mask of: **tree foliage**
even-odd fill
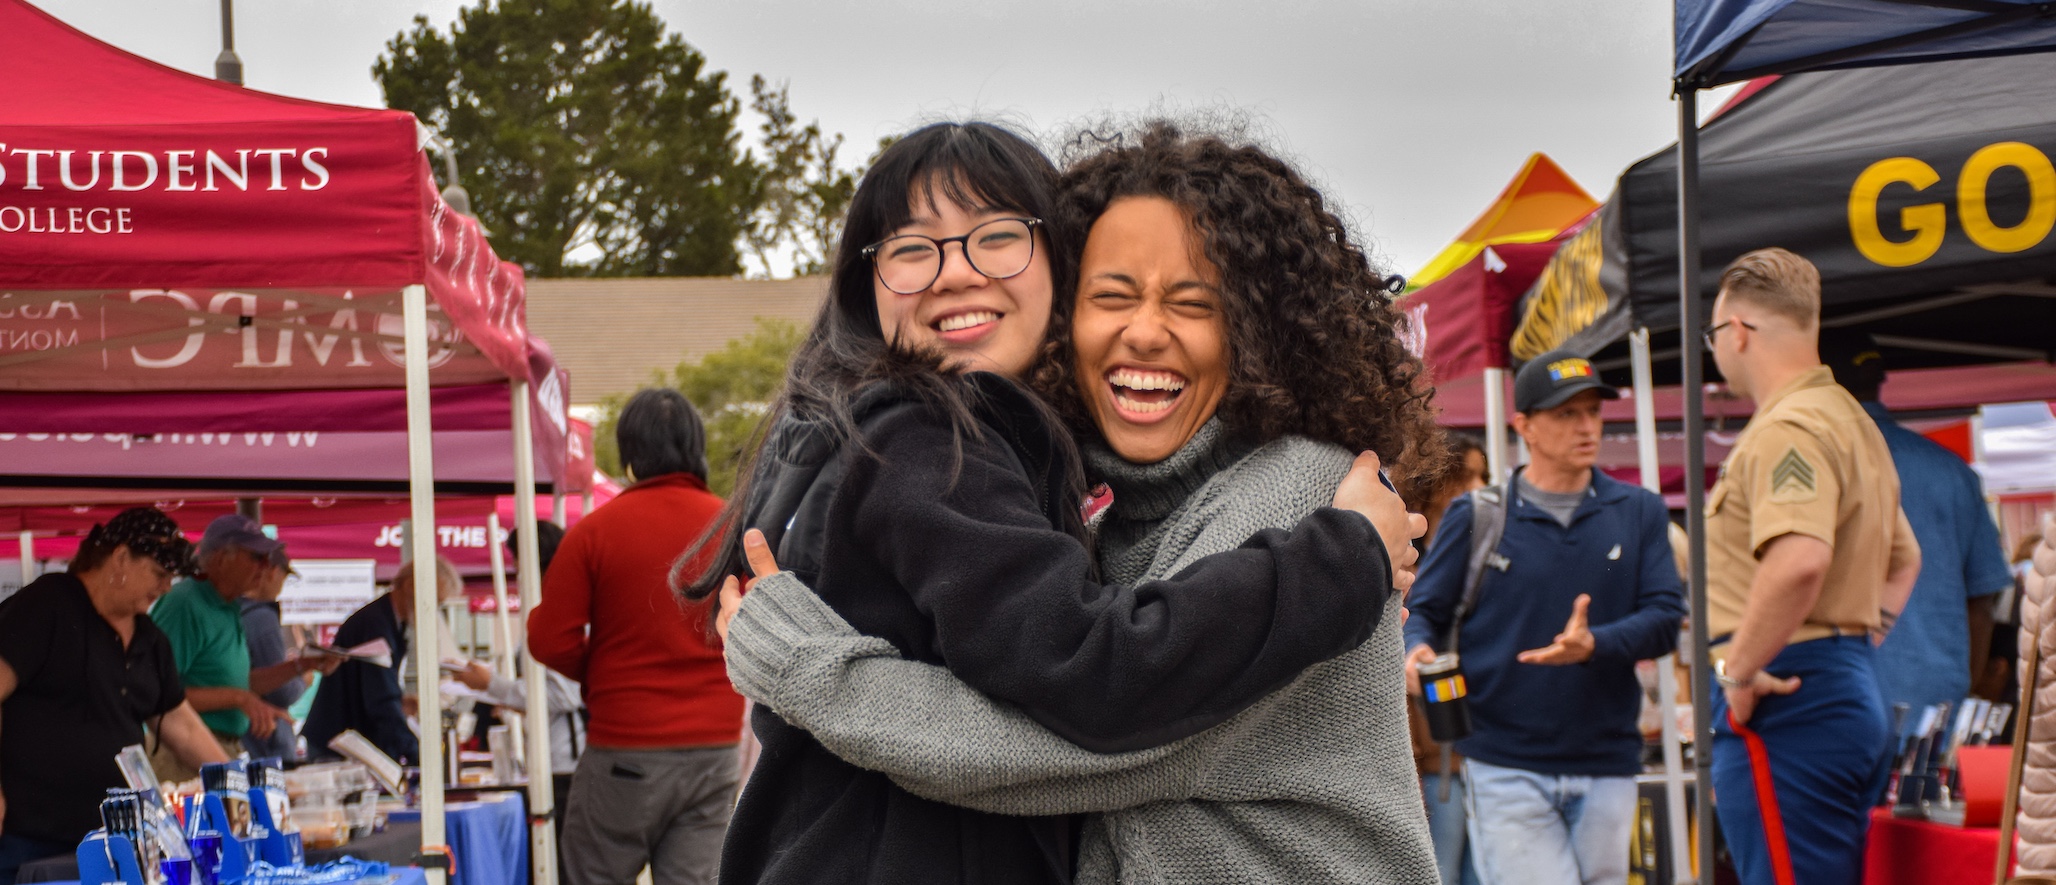
[[[782,384],[789,359],[803,338],[804,330],[791,321],[760,319],[755,331],[696,361],[682,362],[667,375],[653,372],[652,385],[677,388],[700,412],[706,425],[710,489],[725,497],[732,492],[741,459]],[[602,413],[593,433],[598,468],[611,476],[621,477],[623,472],[615,442],[615,420],[627,397],[618,394],[602,403]]]
[[[731,275],[742,271],[737,243],[757,209],[764,171],[738,143],[739,104],[728,90],[724,72],[708,71],[705,58],[666,27],[647,4],[620,0],[486,0],[463,9],[447,34],[417,16],[411,29],[396,36],[373,68],[389,107],[411,111],[453,144],[477,215],[492,233],[496,251],[536,275]],[[572,264],[573,252],[598,254],[592,264]]]
[[[773,276],[775,255],[788,255],[795,275],[823,274],[828,271],[841,230],[842,221],[864,167],[849,171],[837,167],[837,155],[844,142],[842,135],[824,136],[817,122],[801,126],[790,109],[788,85],[782,83],[774,89],[760,75],[751,78],[752,108],[762,119],[760,134],[765,174],[760,179],[757,208],[743,234],[745,243],[763,275]]]

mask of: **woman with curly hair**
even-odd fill
[[[715,560],[685,595],[697,600],[732,579],[747,546],[761,562],[771,543],[793,572],[761,580],[751,598],[799,597],[818,621],[851,630],[856,643],[893,662],[949,675],[962,692],[1028,716],[1054,743],[1126,750],[1178,741],[1232,718],[1316,664],[1358,647],[1391,617],[1395,587],[1405,587],[1421,524],[1379,480],[1373,456],[1288,520],[1241,529],[1178,574],[1095,579],[1078,504],[1085,493],[1070,433],[1021,385],[1044,348],[1058,282],[1073,279],[1070,222],[1058,211],[1055,167],[1024,139],[994,125],[940,123],[908,135],[883,153],[854,195],[827,302],[795,358],[748,480],[683,567]],[[1076,865],[1076,819],[1056,814],[1025,815],[927,799],[832,752],[773,705],[759,707],[750,720],[763,749],[726,832],[719,881],[737,883],[1069,883]],[[778,650],[753,642],[761,658],[733,657],[730,666],[776,682]]]
[[[1061,216],[1080,237],[1076,295],[1054,313],[1037,384],[1076,426],[1097,429],[1085,450],[1088,473],[1111,489],[1094,538],[1108,579],[1131,582],[1186,574],[1203,557],[1233,549],[1252,533],[1292,525],[1328,502],[1351,468],[1351,450],[1368,449],[1392,460],[1443,452],[1419,379],[1420,363],[1403,348],[1385,282],[1314,187],[1288,165],[1260,149],[1155,123],[1135,137],[1087,143],[1065,177]],[[756,584],[728,628],[728,660],[737,687],[849,763],[883,773],[917,796],[989,812],[1017,815],[1087,814],[1077,878],[1084,883],[1295,882],[1434,883],[1436,869],[1408,744],[1397,599],[1364,645],[1321,664],[1227,721],[1175,741],[1138,726],[1131,741],[1074,742],[1008,702],[977,691],[947,668],[902,659],[890,646],[853,630],[800,584],[780,574]],[[1114,670],[1091,675],[1118,689],[1140,675]],[[1192,648],[1180,667],[1203,666],[1212,650]],[[1043,625],[1026,621],[1009,625],[1033,641]],[[1126,713],[1113,698],[1089,695],[1117,718]]]

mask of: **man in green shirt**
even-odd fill
[[[320,665],[320,658],[294,656],[272,666],[252,670],[241,614],[241,598],[256,593],[280,577],[287,564],[282,543],[263,534],[261,526],[247,517],[231,513],[210,523],[199,546],[200,577],[179,582],[151,608],[151,618],[169,638],[176,667],[191,704],[230,758],[240,756],[245,733],[268,739],[285,714],[260,696]],[[165,751],[152,754],[159,779],[182,782],[198,775]]]

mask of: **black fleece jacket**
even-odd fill
[[[821,428],[790,420],[776,429],[748,509],[751,525],[766,530],[781,561],[858,629],[894,643],[907,658],[945,665],[972,686],[1013,704],[1080,745],[1103,753],[1159,745],[1223,722],[1312,665],[1354,648],[1373,631],[1391,585],[1366,586],[1361,576],[1391,574],[1376,533],[1361,515],[1324,508],[1289,532],[1265,531],[1238,549],[1203,560],[1170,580],[1115,587],[1094,582],[1087,552],[1073,533],[1078,505],[1063,490],[1058,429],[1045,423],[1026,392],[998,375],[972,374],[982,435],[963,438],[961,468],[952,472],[956,436],[945,416],[884,384],[859,397],[859,429],[868,452],[827,442]],[[751,720],[764,750],[729,828],[720,878],[723,883],[1051,883],[1071,881],[1075,819],[997,816],[930,802],[833,756],[805,733],[759,707]]]

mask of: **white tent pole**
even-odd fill
[[[502,675],[513,676],[512,649],[514,645],[510,623],[509,602],[502,545],[500,541],[501,527],[498,514],[496,510],[488,515],[489,562],[496,605],[494,648],[495,670]]]
[[[1690,845],[1686,818],[1684,778],[1680,738],[1676,717],[1676,656],[1673,652],[1656,660],[1658,683],[1658,706],[1660,713],[1669,855],[1672,870],[1689,870],[1690,862],[1684,847]],[[1643,488],[1660,495],[1662,491],[1653,392],[1653,376],[1649,329],[1640,326],[1629,335],[1640,481]],[[1674,874],[1673,882],[1689,882],[1690,876]]]
[[[567,496],[561,489],[561,482],[557,491],[553,491],[552,500],[553,508],[551,522],[562,528],[568,527]]]
[[[421,829],[422,855],[446,851],[444,796],[442,709],[439,686],[439,664],[443,651],[439,646],[439,575],[435,563],[434,482],[428,356],[427,294],[424,285],[409,285],[403,290],[404,352],[410,479],[410,531],[408,540],[414,566],[414,647],[411,651],[417,676],[421,755],[417,761],[420,771]],[[428,885],[444,885],[449,880],[444,869],[429,868],[426,873]]]
[[[1660,464],[1657,445],[1657,431],[1653,398],[1652,359],[1649,343],[1650,333],[1646,327],[1638,327],[1629,336],[1631,355],[1633,392],[1638,459],[1641,487],[1661,495]]]
[[[549,730],[552,719],[544,670],[532,657],[525,642],[521,644],[521,660],[527,700],[526,724],[528,792],[531,827],[530,837],[532,869],[531,881],[537,885],[555,885],[556,868],[554,828],[550,820],[556,812],[553,806],[551,740]],[[517,581],[524,620],[540,603],[541,564],[536,511],[536,490],[529,386],[526,381],[511,381],[512,421],[515,475],[515,528],[517,543]],[[562,521],[562,496],[558,496],[555,515]]]
[[[1497,483],[1505,480],[1508,474],[1506,455],[1508,442],[1505,385],[1507,371],[1503,368],[1492,367],[1484,369],[1483,380],[1486,429],[1486,450],[1490,483]]]
[[[33,532],[24,530],[18,536],[21,572],[21,582],[24,587],[35,578],[36,563]]]

